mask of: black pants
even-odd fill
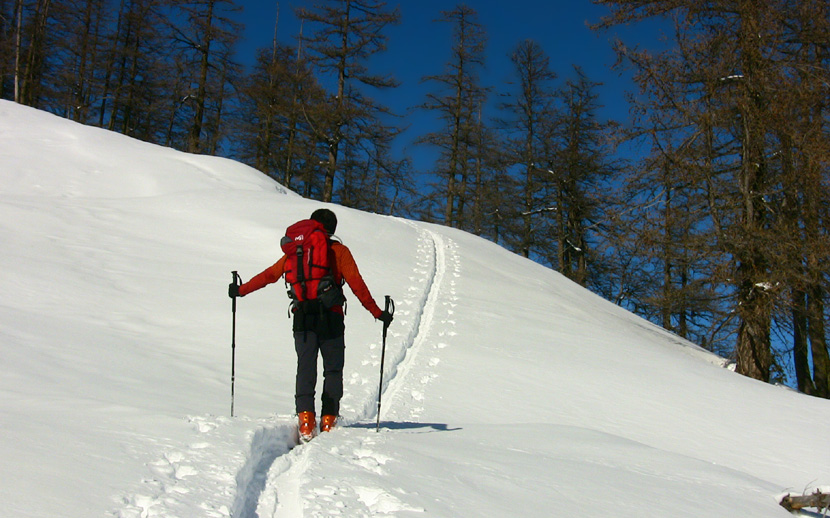
[[[332,338],[321,338],[315,331],[294,332],[295,348],[297,355],[297,367],[295,397],[296,410],[298,413],[306,411],[315,411],[315,392],[318,372],[317,367],[318,350],[323,359],[323,370],[324,380],[322,394],[322,404],[321,415],[338,415],[340,402],[343,395],[343,371],[345,355],[345,347],[343,335]]]

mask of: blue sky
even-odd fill
[[[660,30],[657,24],[621,28],[613,32],[595,33],[586,26],[597,21],[608,11],[587,0],[495,0],[487,1],[473,0],[465,3],[478,12],[480,22],[487,32],[486,69],[482,75],[482,82],[498,91],[504,91],[512,71],[508,56],[522,39],[532,39],[539,43],[551,59],[551,67],[559,76],[560,81],[572,76],[572,65],[580,65],[592,81],[604,83],[599,89],[603,116],[624,122],[629,115],[624,93],[634,88],[628,76],[610,68],[616,59],[609,42],[617,32],[628,41],[655,42]],[[420,81],[425,76],[441,73],[450,56],[452,41],[452,28],[449,24],[435,22],[443,10],[452,10],[459,3],[435,0],[412,0],[405,2],[386,2],[389,7],[400,6],[401,24],[386,29],[388,49],[383,55],[378,55],[373,66],[374,72],[390,74],[402,83],[399,88],[373,96],[402,116],[411,107],[423,102],[426,94],[433,87]],[[293,43],[300,27],[293,15],[294,8],[301,6],[311,7],[312,2],[287,1],[245,0],[243,18],[246,27],[244,37],[239,47],[240,58],[243,62],[251,59],[257,48],[270,47],[273,37],[278,4],[279,8],[278,40]],[[398,143],[402,150],[412,155],[418,170],[429,167],[429,151],[412,147],[411,142],[417,134],[414,130],[402,135]],[[431,123],[430,114],[416,113],[409,115],[407,122],[417,129]]]

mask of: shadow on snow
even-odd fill
[[[392,430],[422,430],[414,433],[422,433],[449,432],[461,430],[461,427],[450,428],[448,424],[440,423],[402,422],[386,421],[380,421],[380,428]],[[351,428],[374,429],[378,426],[375,423],[354,423],[344,427]]]

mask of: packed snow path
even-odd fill
[[[390,494],[379,484],[375,487],[365,485],[366,475],[383,475],[382,466],[391,459],[372,448],[377,442],[387,440],[385,433],[375,434],[377,411],[377,376],[380,364],[381,345],[370,344],[362,364],[375,373],[373,379],[361,379],[358,373],[343,373],[346,391],[341,410],[341,425],[335,433],[322,435],[303,447],[293,448],[297,441],[295,417],[286,415],[272,417],[268,421],[208,416],[187,418],[195,437],[184,449],[171,444],[160,445],[161,457],[146,463],[149,473],[136,490],[122,497],[116,515],[123,518],[201,515],[215,517],[254,518],[261,517],[331,516],[340,508],[348,508],[350,517],[420,509],[408,505],[400,497]],[[419,235],[417,261],[406,292],[394,297],[397,311],[387,339],[381,414],[381,432],[420,426],[417,421],[425,405],[427,387],[435,377],[434,367],[440,363],[440,352],[454,335],[453,309],[456,304],[455,278],[460,275],[457,245],[450,239],[415,223],[403,221]],[[361,470],[362,476],[356,477],[345,473],[337,478],[317,472],[325,468],[331,470]],[[240,435],[246,437],[247,445],[233,443]],[[349,487],[349,480],[362,480],[360,487]],[[333,478],[337,480],[335,486],[327,481]]]
[[[411,286],[406,303],[416,308],[409,324],[409,332],[404,340],[387,352],[388,363],[384,375],[382,419],[399,422],[417,419],[423,408],[424,395],[422,390],[433,375],[429,372],[441,359],[434,355],[427,359],[420,356],[433,353],[446,346],[440,339],[454,323],[451,319],[456,298],[455,280],[446,280],[448,268],[457,276],[460,268],[455,250],[456,244],[449,239],[427,229],[417,227],[421,238],[419,252],[422,262],[420,270],[414,273],[424,272],[426,286],[423,290],[416,285]],[[364,411],[365,417],[376,417],[375,401],[369,401],[371,409]],[[441,330],[436,330],[434,324],[438,311],[442,311]],[[415,295],[414,304],[409,295]],[[418,281],[418,277],[412,277],[412,281]]]

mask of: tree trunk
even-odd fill
[[[33,23],[32,34],[27,56],[25,68],[22,74],[22,84],[20,85],[19,102],[29,106],[36,106],[39,98],[43,69],[45,49],[46,29],[51,2],[50,0],[38,0]]]
[[[792,296],[793,345],[793,358],[797,384],[797,388],[800,392],[812,395],[815,391],[815,387],[810,373],[808,339],[808,325],[806,305],[806,293],[800,289],[794,289]]]
[[[740,318],[736,353],[737,357],[737,372],[746,376],[769,383],[772,363],[770,336],[771,317],[769,295],[763,282],[756,281],[766,269],[762,266],[764,262],[757,257],[753,260],[742,261],[738,268],[739,289],[737,313]]]
[[[15,5],[16,15],[15,53],[14,89],[14,101],[21,104],[21,63],[22,29],[23,0],[18,0]]]
[[[672,289],[672,242],[671,238],[672,232],[672,208],[671,201],[672,191],[668,181],[669,174],[667,165],[665,165],[663,174],[665,192],[664,199],[665,204],[663,214],[663,241],[662,245],[663,261],[663,301],[661,305],[662,321],[662,327],[669,330],[672,330],[672,316],[673,306],[672,302],[673,298]]]
[[[213,11],[215,1],[209,0],[205,29],[203,48],[201,50],[201,57],[199,81],[195,100],[196,104],[194,117],[189,138],[188,147],[188,151],[195,153],[202,151],[201,135],[205,117],[208,75],[210,64],[210,48],[212,40]]]
[[[791,512],[798,511],[806,507],[816,508],[819,511],[830,509],[830,494],[817,490],[812,495],[805,495],[793,496],[788,494],[780,501],[780,505]]]
[[[764,150],[764,123],[762,119],[764,97],[759,86],[760,82],[761,55],[759,43],[758,11],[760,7],[753,0],[740,11],[739,47],[744,76],[740,84],[741,89],[738,104],[741,122],[741,161],[738,180],[742,203],[740,236],[735,236],[738,251],[737,286],[738,290],[737,313],[741,320],[738,332],[737,355],[737,372],[753,378],[769,382],[772,359],[770,336],[771,318],[771,294],[767,292],[771,287],[768,282],[768,263],[759,243],[765,224],[765,210],[763,197],[766,187],[768,173]]]
[[[324,182],[322,197],[322,202],[331,202],[333,198],[334,182],[337,168],[339,145],[341,139],[342,126],[346,123],[344,111],[345,107],[344,94],[345,96],[348,48],[348,39],[350,27],[350,18],[351,2],[347,0],[341,27],[340,57],[337,69],[338,73],[338,81],[335,111],[336,117],[333,130],[336,134],[329,136],[328,159]]]
[[[808,331],[810,340],[813,363],[813,381],[815,385],[815,395],[825,398],[830,399],[830,356],[827,345],[824,320],[823,288],[818,284],[814,284],[811,289],[808,298],[807,312],[808,316]]]

